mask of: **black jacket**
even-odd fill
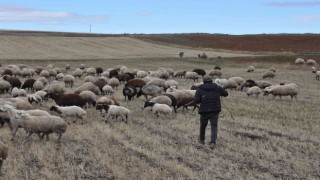
[[[200,103],[199,114],[204,113],[216,112],[220,112],[221,111],[221,107],[220,96],[224,96],[224,97],[228,96],[228,92],[226,91],[221,87],[214,83],[210,82],[204,82],[204,84],[199,86],[197,90],[195,95],[194,102],[198,104]]]

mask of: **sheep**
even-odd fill
[[[10,69],[6,69],[0,74],[4,76],[5,75],[13,76],[11,75],[13,75],[13,71]]]
[[[112,78],[110,79],[109,79],[108,83],[112,88],[117,89],[117,88],[120,84],[120,81],[116,78]]]
[[[35,68],[35,72],[38,76],[41,72],[41,71],[45,69],[44,67],[38,66]]]
[[[138,71],[137,74],[137,78],[143,78],[147,76],[148,75],[147,72],[143,71]]]
[[[159,77],[159,75],[160,75],[158,71],[149,71],[148,73],[150,77]]]
[[[112,78],[117,76],[119,72],[117,71],[119,70],[114,69],[110,71],[109,72],[109,78]]]
[[[43,101],[45,98],[45,94],[46,96],[47,92],[41,90],[36,92],[35,91],[35,95],[36,95],[40,96]]]
[[[159,78],[167,80],[168,78],[169,80],[170,75],[165,69],[164,71],[160,71],[159,74]]]
[[[276,68],[272,67],[271,68],[270,67],[268,71],[272,71],[272,72],[276,73]]]
[[[47,69],[53,69],[54,67],[54,65],[53,64],[49,64],[48,66],[47,64]]]
[[[189,98],[194,98],[196,90],[178,90],[174,88],[170,87],[172,88],[168,88],[165,94],[170,94],[174,96],[177,102],[178,102],[183,99],[187,98],[191,97]]]
[[[44,88],[44,91],[48,93],[61,94],[63,94],[65,91],[65,84],[62,82],[58,82],[60,83],[54,83],[49,85]]]
[[[87,83],[84,83],[80,86],[75,89],[74,93],[77,94],[81,93],[83,91],[87,90],[92,92],[96,94],[97,95],[99,95],[101,92],[99,88],[97,86],[90,82],[85,82]]]
[[[120,72],[124,73],[128,71],[128,68],[125,66],[120,66],[120,70],[119,68]]]
[[[49,76],[49,71],[45,70],[43,70],[40,72],[40,76],[43,77],[44,77],[48,79],[50,75]]]
[[[214,69],[217,69],[221,71],[222,70],[220,66],[215,66]]]
[[[98,104],[96,107],[97,110],[105,110],[106,114],[106,121],[104,122],[107,122],[107,119],[111,116],[116,117],[116,120],[119,115],[122,119],[123,121],[124,119],[126,124],[130,118],[131,112],[130,110],[124,107],[114,105],[102,104]]]
[[[21,87],[21,89],[33,90],[33,86],[36,81],[35,79],[27,79],[23,84]]]
[[[10,83],[6,81],[0,80],[0,92],[5,93],[5,92],[9,92],[9,91],[11,88],[12,87]]]
[[[128,99],[130,102],[132,98],[133,99],[136,94],[137,96],[137,91],[136,87],[131,85],[128,85],[124,87],[122,91],[126,101],[127,97],[128,97]]]
[[[101,92],[103,92],[103,87],[109,83],[107,82],[103,79],[99,79],[95,81],[94,84],[95,85],[98,87]]]
[[[146,83],[143,79],[137,78],[133,79],[131,79],[128,81],[127,82],[125,85],[125,86],[130,85],[140,88],[141,88],[146,85]]]
[[[267,78],[272,79],[275,77],[275,73],[271,71],[268,71],[264,73],[262,78],[265,79]]]
[[[162,93],[160,92],[162,92],[160,87],[156,85],[148,84],[144,86],[139,90],[138,94],[137,92],[137,97],[141,97],[139,96],[144,95],[146,99],[148,99],[148,95],[152,96],[153,97],[157,96],[158,95]]]
[[[79,94],[57,94],[49,93],[45,95],[45,98],[51,98],[55,101],[57,105],[62,106],[77,106],[81,107],[81,108],[85,106],[86,102]]]
[[[30,94],[28,95],[27,96],[28,100],[31,105],[34,101],[36,104],[43,102],[41,101],[43,100],[39,95],[35,94]]]
[[[86,90],[84,91],[83,91],[79,94],[86,102],[86,104],[94,106],[96,105],[96,96],[93,92]]]
[[[72,88],[74,84],[75,80],[75,77],[72,75],[68,74],[64,76],[63,79],[64,84],[65,82],[66,87],[68,87]]]
[[[169,68],[166,69],[166,70],[169,74],[169,75],[173,77],[174,73],[173,69]]]
[[[31,73],[32,74],[30,69],[26,68],[21,71],[21,76],[24,77],[31,77]]]
[[[231,80],[232,80],[236,82],[239,87],[244,81],[244,79],[240,77],[232,77],[228,79]]]
[[[103,71],[103,68],[99,67],[94,68],[96,69],[96,73],[99,77]]]
[[[56,76],[56,80],[61,81],[63,81],[64,77],[64,74],[62,73],[58,73]]]
[[[102,89],[102,92],[106,95],[110,95],[114,93],[114,92],[113,88],[109,85],[104,85]]]
[[[165,90],[167,89],[165,85],[165,81],[166,82],[164,79],[160,79],[156,78],[158,79],[153,79],[146,84],[149,85],[155,85],[161,87]]]
[[[305,64],[305,60],[301,58],[297,58],[295,61],[296,66],[297,65],[301,65]]]
[[[66,71],[70,70],[71,68],[70,64],[67,64],[66,67]]]
[[[250,66],[247,68],[247,72],[254,72],[255,71],[255,67],[254,66]]]
[[[151,100],[145,102],[144,107],[145,108],[150,106],[151,108],[154,104],[155,103],[161,104],[165,104],[169,106],[173,105],[172,104],[172,102],[171,98],[170,98],[166,95],[161,95],[154,97],[150,99]],[[153,103],[150,103],[151,102]]]
[[[22,120],[23,122],[23,127],[27,133],[27,135],[25,139],[25,143],[28,140],[33,133],[37,133],[40,136],[39,134],[43,132],[42,139],[44,135],[46,135],[48,140],[49,140],[49,136],[48,135],[51,133],[57,133],[58,135],[58,141],[60,141],[62,135],[66,130],[68,125],[67,124],[62,118],[55,116],[32,116],[25,112],[17,112],[16,118]]]
[[[279,85],[271,86],[273,87],[268,87],[264,89],[264,95],[267,96],[268,94],[272,94],[274,99],[277,97],[275,96],[279,96],[281,100],[282,95],[283,96],[291,96],[291,99],[293,99],[293,96],[297,101],[298,90],[297,85],[293,83],[291,84]]]
[[[221,77],[222,73],[221,70],[217,69],[214,69],[212,70],[207,74],[213,77],[216,76]]]
[[[141,70],[137,69],[134,69],[130,72],[133,74],[136,76],[137,76],[137,73]]]
[[[10,83],[12,88],[16,87],[19,88],[20,88],[22,84],[20,80],[19,79],[15,77],[11,77],[7,75],[3,76],[3,78],[4,80],[9,82]]]
[[[186,109],[188,110],[188,106],[190,106],[194,107],[192,111],[194,111],[197,107],[199,110],[199,105],[194,102],[194,98],[192,97],[186,97],[188,98],[183,98],[178,101],[177,104],[176,109],[181,108],[179,107],[183,106],[183,110]]]
[[[311,59],[308,59],[306,62],[307,65],[311,66],[315,66],[317,64],[315,60]]]
[[[91,67],[89,68],[87,68],[86,71],[85,71],[87,75],[95,76],[96,74],[96,69]]]
[[[202,82],[194,84],[193,84],[190,89],[193,90],[197,90],[199,86],[205,84]]]
[[[13,88],[11,93],[13,97],[24,96],[25,97],[27,93],[24,89],[19,89],[16,87]]]
[[[39,81],[41,81],[45,87],[48,83],[48,80],[44,77],[40,77],[36,80]]]
[[[199,76],[198,78],[199,75],[195,72],[186,72],[185,76],[186,80],[188,79],[196,81],[197,80],[198,81]]]
[[[152,105],[152,112],[159,117],[160,117],[160,114],[168,115],[172,115],[172,111],[173,112],[171,107],[170,107],[166,104],[162,104],[151,102],[149,101],[151,107]]]
[[[246,93],[248,96],[255,95],[256,95],[256,98],[258,98],[259,94],[263,93],[261,92],[263,91],[259,88],[261,87],[256,86],[252,86],[254,87],[250,87],[247,91]]]
[[[72,75],[75,77],[81,78],[82,74],[83,76],[83,71],[80,69],[75,69],[77,70],[73,71]]]
[[[1,170],[3,163],[3,161],[7,159],[8,155],[8,151],[9,149],[7,145],[5,145],[1,140],[0,143],[0,176],[1,174]]]
[[[171,87],[176,87],[174,88],[178,89],[178,82],[174,80],[170,79],[170,80],[165,81],[165,89],[167,89]]]
[[[231,79],[229,79],[226,84],[225,83],[222,87],[225,89],[232,89],[230,90],[234,89],[237,89],[239,85],[238,86],[237,82]]]
[[[61,117],[65,119],[68,117],[73,117],[77,118],[73,122],[74,124],[77,120],[78,119],[81,119],[83,122],[83,117],[87,114],[87,112],[81,108],[77,106],[59,107],[61,106],[55,105],[53,106],[51,106],[50,111],[52,111],[57,112],[60,116]],[[82,122],[81,122],[82,125],[84,123]]]
[[[197,74],[202,76],[202,77],[206,74],[205,70],[201,69],[195,69],[191,72],[196,72]]]
[[[80,64],[80,69],[83,70],[87,67],[86,66],[85,64]]]
[[[21,119],[18,119],[14,116],[16,116],[18,112],[25,112],[29,114],[29,115],[36,116],[49,116],[51,115],[47,112],[42,110],[30,110],[26,111],[20,110],[16,110],[13,106],[9,105],[1,105],[0,107],[0,111],[3,112],[7,112],[8,116],[10,120],[10,127],[12,131],[12,136],[11,141],[13,141],[19,128],[23,127],[23,123],[25,122],[21,121]]]
[[[262,89],[263,89],[272,85],[272,83],[268,81],[255,81],[251,79],[249,79],[245,81],[240,87],[241,91],[242,90],[247,87],[250,87],[257,86]]]
[[[316,80],[319,80],[320,75],[320,71],[316,71],[315,73],[316,77]]]
[[[217,80],[216,78],[214,82],[218,85],[222,87],[223,86],[226,84],[227,84],[228,80],[226,79],[221,79],[217,78]]]
[[[118,102],[114,97],[110,96],[102,96],[104,97],[100,97],[97,101],[96,104],[99,105],[97,104],[102,104],[115,105],[119,106],[119,103]]]
[[[186,73],[187,72],[183,70],[179,70],[175,72],[173,76],[174,77],[181,77],[179,78],[185,77]]]

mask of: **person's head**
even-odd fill
[[[203,76],[203,82],[206,83],[212,83],[212,77],[208,75],[204,75],[206,76]]]

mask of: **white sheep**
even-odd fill
[[[77,118],[73,121],[74,123],[79,119],[81,119],[83,121],[83,117],[87,114],[86,111],[81,108],[77,106],[69,106],[63,107],[56,105],[55,105],[51,107],[50,110],[51,111],[57,112],[61,117],[66,119],[68,117],[72,117]],[[83,122],[81,123],[83,124]]]
[[[255,71],[255,67],[254,66],[250,66],[247,68],[247,72],[254,72]]]
[[[300,65],[301,65],[305,64],[305,60],[301,58],[297,58],[295,61],[295,64]]]
[[[74,84],[75,80],[75,77],[72,75],[68,74],[64,76],[63,79],[64,84],[65,82],[66,87],[71,87],[72,88]]]
[[[275,77],[275,73],[271,71],[268,71],[263,74],[263,79],[270,78],[268,79],[273,79]]]
[[[247,90],[246,94],[249,96],[253,95],[257,95],[256,96],[257,99],[260,93],[261,95],[262,91],[258,86],[254,86],[252,87],[251,87]]]
[[[308,59],[306,62],[307,65],[314,66],[317,64],[315,60],[311,59]]]
[[[147,72],[143,71],[138,71],[137,74],[137,78],[143,78],[147,76],[149,74]]]
[[[49,78],[49,71],[45,70],[42,70],[40,73],[41,78],[42,77]]]
[[[65,86],[64,82],[56,82],[58,83],[53,83],[45,87],[44,90],[45,92],[55,94],[63,94],[65,91]]]
[[[0,80],[0,92],[4,92],[2,93],[7,92],[8,92],[12,86],[11,85],[8,81],[2,80]]]
[[[173,77],[182,77],[180,78],[185,77],[186,73],[187,72],[183,70],[179,70],[175,72],[174,73]]]
[[[96,69],[92,67],[88,68],[87,68],[85,72],[87,75],[91,75],[92,76],[96,75]]]
[[[227,84],[228,80],[226,79],[221,79],[217,78],[217,80],[216,78],[214,82],[218,85],[222,87],[226,84]]]
[[[40,103],[41,104],[43,99],[38,95],[36,94],[30,94],[28,95],[27,96],[28,100],[31,105],[33,101],[34,102],[37,104]]]
[[[297,85],[293,83],[291,84],[279,85],[275,85],[265,88],[264,91],[265,95],[272,94],[274,99],[277,97],[275,96],[279,96],[281,100],[282,95],[283,96],[290,96],[292,100],[294,96],[295,99],[297,99],[298,91]]]
[[[221,77],[222,73],[221,70],[217,69],[214,69],[212,70],[207,74],[213,77],[216,76]]]
[[[42,82],[44,86],[48,84],[48,80],[44,77],[40,77],[36,80],[39,81],[41,81]]]
[[[114,93],[114,89],[109,85],[105,85],[104,87],[103,85],[102,91],[103,91],[105,95],[110,95]]]
[[[159,87],[161,87],[165,89],[166,89],[165,81],[166,82],[164,79],[155,78],[157,79],[153,79],[146,84],[147,85],[155,85]]]
[[[43,101],[45,97],[45,95],[48,93],[46,92],[41,90],[39,91],[38,91],[34,94],[40,96],[42,100]]]
[[[64,77],[64,74],[62,73],[58,73],[56,77],[56,78],[58,81],[62,81]]]
[[[72,75],[75,77],[76,77],[80,78],[83,74],[83,71],[80,69],[75,69],[77,70],[73,71]]]
[[[226,84],[225,83],[222,87],[225,89],[230,89],[230,90],[234,89],[238,89],[239,85],[238,84],[235,80],[231,79],[229,79]]]
[[[276,73],[276,68],[275,67],[271,67],[271,69],[270,67],[268,71],[272,71],[272,72]]]
[[[154,103],[152,107],[152,112],[159,117],[161,115],[159,114],[168,115],[172,115],[173,110],[172,109],[171,107],[166,104],[164,104]]]
[[[178,90],[174,88],[170,87],[172,88],[168,88],[166,92],[166,94],[170,94],[174,96],[177,102],[183,100],[181,99],[194,98],[196,91],[197,90]]]
[[[99,110],[104,110],[106,113],[106,120],[111,116],[116,118],[116,120],[119,115],[126,123],[127,123],[130,118],[131,112],[130,110],[124,107],[113,105],[101,104],[97,104],[96,109]]]
[[[91,91],[85,90],[86,91],[82,91],[79,95],[86,101],[86,105],[92,104],[94,107],[96,104],[96,100],[97,98],[95,94]]]
[[[93,75],[89,75],[84,78],[84,82],[90,82],[94,83],[95,81],[95,77],[91,76]]]
[[[165,81],[165,88],[167,89],[171,87],[173,87],[177,89],[178,89],[178,84],[180,84],[176,81],[172,79]]]
[[[320,76],[320,71],[317,71],[315,72],[316,78],[318,81]]]
[[[120,81],[116,78],[112,78],[110,80],[109,78],[108,84],[114,89],[118,89],[116,88],[120,85]]]
[[[197,80],[198,82],[199,75],[195,72],[186,72],[185,75],[186,81],[188,79],[196,81]]]
[[[42,81],[36,80],[38,81],[35,81],[33,85],[33,89],[36,91],[42,90],[44,87],[44,85]]]
[[[99,88],[94,84],[91,82],[86,82],[81,85],[82,86],[77,87],[75,91],[74,92],[75,94],[79,94],[83,91],[86,91],[87,90],[92,92],[96,94],[97,95],[99,95],[101,93]]]

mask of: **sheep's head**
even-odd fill
[[[99,111],[105,110],[107,113],[110,106],[107,104],[97,104],[96,106],[96,110],[101,110]]]
[[[155,103],[150,101],[146,101],[144,105],[144,108],[151,106],[152,107]]]
[[[27,117],[27,113],[25,112],[18,111],[15,117],[19,119],[26,118]]]

